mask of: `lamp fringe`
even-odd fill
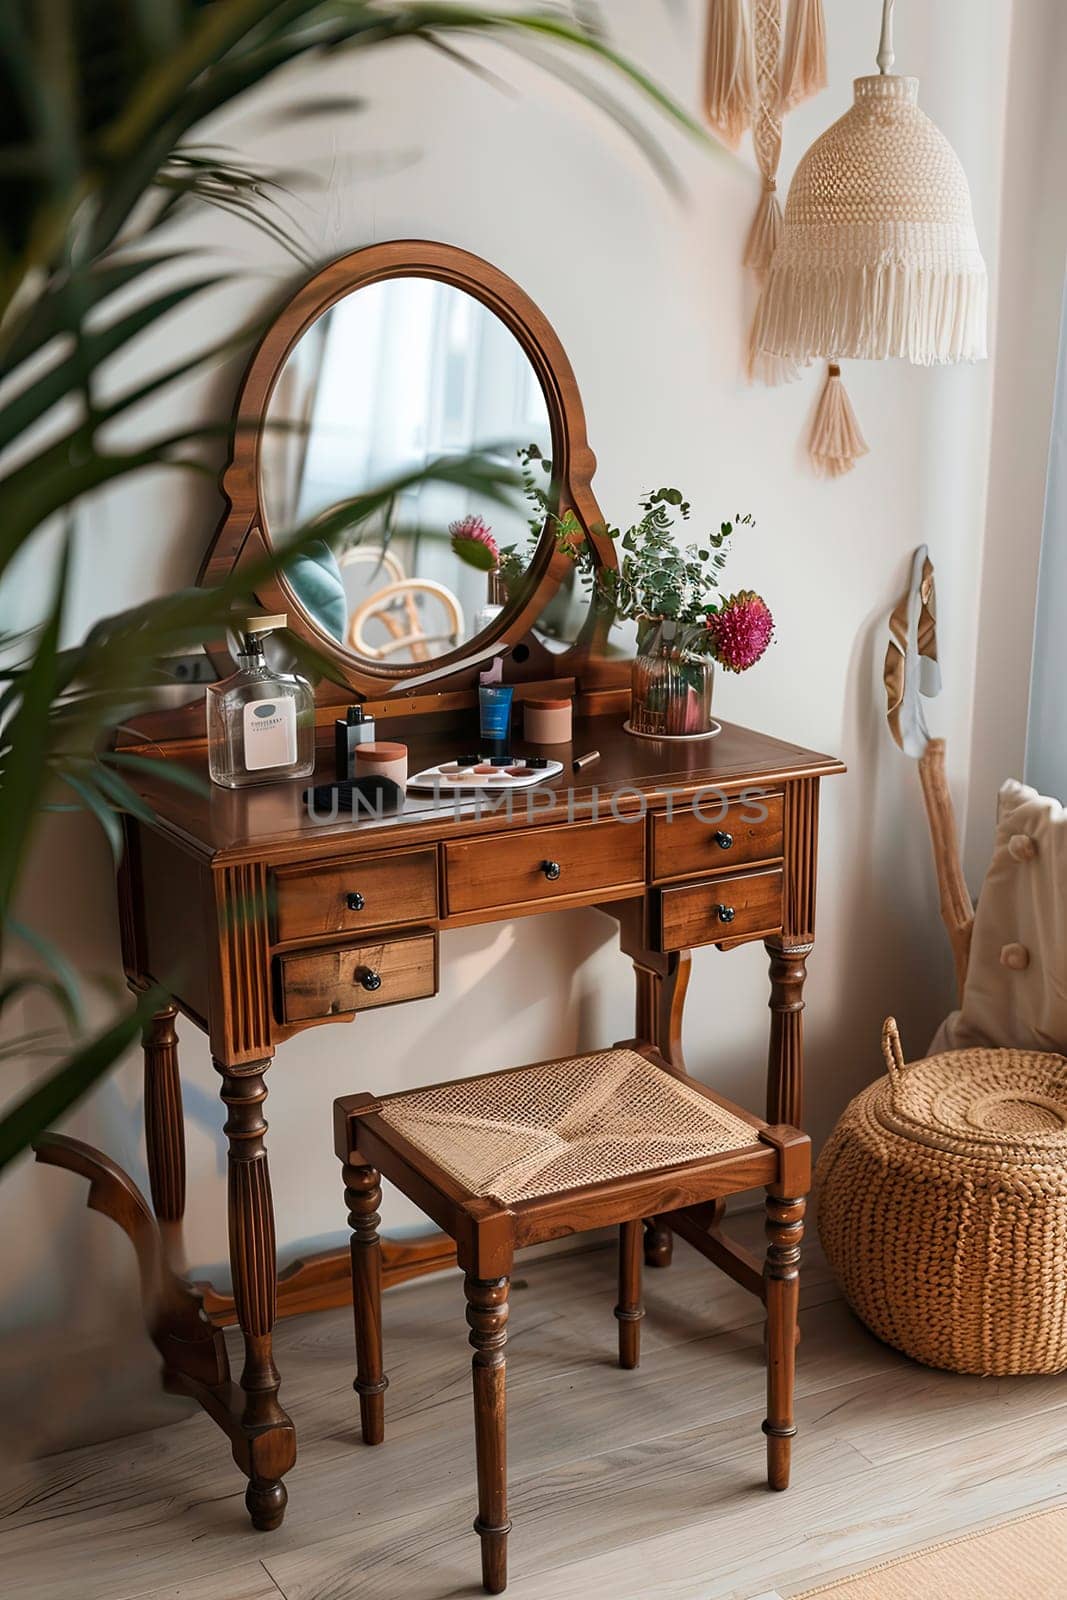
[[[747,239],[744,256],[744,265],[753,269],[760,280],[764,280],[770,268],[771,262],[780,239],[784,220],[781,206],[777,194],[774,178],[765,180],[762,194]]]
[[[768,387],[778,387],[798,380],[801,374],[798,365],[788,358],[771,355],[754,349],[750,343],[748,358],[748,376],[751,381],[761,383]]]
[[[705,107],[708,120],[713,128],[731,148],[735,148],[750,123],[756,96],[756,81],[754,47],[746,0],[710,0],[705,59]]]
[[[809,453],[816,472],[819,476],[836,478],[851,472],[859,457],[868,453],[869,448],[860,430],[859,423],[842,380],[839,364],[829,363],[826,382],[816,410],[809,445]]]
[[[786,113],[801,102],[826,88],[828,82],[826,56],[826,30],[822,0],[791,0],[787,28],[782,83],[781,108]]]
[[[878,360],[900,357],[921,365],[980,360],[986,357],[988,283],[984,269],[903,265],[895,258],[873,266],[827,264],[800,265],[781,259],[788,248],[784,243],[770,269],[757,309],[753,333],[754,348],[772,354],[785,353],[804,365],[835,351],[850,358]]]

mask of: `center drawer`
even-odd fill
[[[436,852],[431,848],[387,855],[354,857],[350,862],[278,869],[274,875],[276,940],[280,942],[308,938],[322,938],[336,933],[435,921],[437,914]]]
[[[573,824],[473,840],[449,842],[445,847],[446,907],[450,915],[602,890],[621,889],[644,884],[644,828],[640,819],[630,822],[614,820]]]
[[[437,990],[437,938],[428,930],[322,950],[289,952],[276,957],[277,1009],[281,1022],[292,1023],[353,1014],[367,1009],[433,995]]]

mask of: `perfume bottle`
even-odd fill
[[[335,776],[338,781],[351,780],[354,775],[354,757],[358,746],[375,742],[375,718],[359,705],[352,705],[347,708],[346,718],[335,721]]]
[[[208,686],[206,694],[209,772],[213,782],[231,788],[308,776],[315,770],[315,729],[313,689],[299,676],[274,670],[265,659],[264,640],[268,634],[287,625],[286,615],[257,615],[242,619],[235,625],[239,640],[238,670],[226,680]]]

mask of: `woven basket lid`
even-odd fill
[[[918,364],[982,359],[986,356],[987,276],[974,225],[970,193],[963,167],[948,140],[918,106],[918,79],[891,75],[856,78],[853,107],[817,140],[797,166],[785,209],[784,225],[758,308],[753,338],[757,350],[793,360],[902,357]]]
[[[1021,1050],[981,1048],[943,1053],[905,1067],[895,1029],[888,1025],[884,1036],[889,1074],[876,1088],[872,1110],[880,1123],[896,1132],[938,1148],[989,1156],[1062,1163],[1067,1155],[1067,1059],[1058,1055]]]

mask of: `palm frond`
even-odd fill
[[[0,521],[0,575],[39,532],[106,485],[159,465],[205,473],[204,448],[231,431],[222,418],[116,447],[107,428],[205,364],[231,355],[259,331],[251,324],[229,340],[155,369],[117,394],[103,382],[108,364],[131,351],[165,317],[223,280],[194,274],[173,286],[187,257],[168,242],[168,230],[190,206],[212,205],[259,229],[305,264],[308,256],[281,174],[261,172],[233,153],[198,142],[196,130],[300,57],[371,50],[412,39],[503,86],[504,80],[452,41],[489,38],[529,59],[599,108],[645,151],[662,180],[675,181],[669,158],[622,98],[592,73],[598,64],[686,132],[705,137],[691,116],[610,46],[596,20],[553,9],[504,11],[474,5],[383,0],[134,0],[38,0],[37,6],[0,6],[0,69],[8,95],[10,134],[0,161],[0,445],[4,514]],[[131,780],[133,763],[184,784],[202,781],[180,765],[102,748],[107,730],[136,713],[159,674],[159,657],[219,637],[231,614],[314,540],[349,537],[389,508],[404,489],[427,482],[459,484],[495,501],[520,486],[517,475],[482,457],[433,462],[340,505],[212,590],[180,591],[102,620],[74,647],[62,638],[69,581],[68,532],[46,618],[31,637],[7,634],[0,644],[0,929],[32,947],[45,972],[11,974],[0,987],[0,1008],[36,989],[80,1030],[78,974],[48,940],[9,915],[37,818],[45,807],[83,809],[97,820],[117,857],[121,849],[120,811],[148,820],[151,814]],[[69,1054],[53,1075],[0,1120],[0,1169],[108,1070],[163,998],[154,994]],[[24,1054],[51,1050],[48,1029],[22,1035]],[[337,99],[291,105],[289,115],[312,116],[338,107]]]
[[[54,1124],[103,1076],[112,1068],[130,1046],[139,1038],[145,1022],[167,997],[161,991],[153,991],[139,998],[135,1007],[73,1052],[65,1062],[38,1087],[0,1116],[0,1172],[39,1137],[42,1132]]]

